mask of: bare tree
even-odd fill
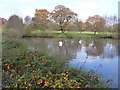
[[[106,16],[104,17],[106,21],[106,27],[108,28],[105,28],[109,31],[117,31],[117,26],[118,20],[116,16],[112,16],[108,17]]]

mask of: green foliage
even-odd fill
[[[29,25],[25,24],[24,27],[24,33],[23,37],[24,35],[29,36],[31,33],[32,32],[34,31],[36,27],[35,28],[33,24],[27,24]]]
[[[5,52],[9,54],[10,53],[12,52],[12,54],[16,54],[14,53],[19,52],[26,51],[27,50],[26,45],[25,45],[23,40],[19,39],[9,39],[3,38],[2,40],[2,44],[3,54]]]
[[[4,29],[3,33],[3,37],[12,38],[19,38],[23,36],[23,31],[19,31],[19,29]]]
[[[100,32],[100,37],[105,38],[111,38],[118,39],[119,37],[118,38],[118,33],[116,32]]]
[[[89,37],[99,37],[99,35],[97,32],[95,36],[93,32],[80,32],[82,33],[78,32],[66,31],[63,33],[62,33],[59,31],[50,31],[46,30],[44,31],[38,30],[36,31],[32,31],[31,34],[28,35],[35,37],[33,36],[40,37],[45,37],[58,38],[76,38]]]
[[[39,29],[43,31],[45,31],[48,27],[49,23],[51,23],[50,20],[46,19],[48,18],[48,13],[50,13],[46,10],[42,9],[40,10],[36,10],[35,14],[36,12],[35,17],[33,17],[32,21],[33,19],[33,24],[35,28],[35,29]]]
[[[18,53],[11,57],[7,57],[10,55],[3,54],[3,75],[4,75],[3,79],[3,83],[4,87],[6,87],[10,86],[10,88],[17,87],[21,88],[36,87],[43,88],[41,87],[48,88],[78,88],[99,87],[104,87],[98,85],[100,82],[98,80],[99,77],[89,74],[78,71],[79,70],[64,68],[64,69],[61,67],[58,68],[62,70],[56,70],[56,67],[58,67],[57,63],[56,65],[54,59],[48,57],[43,55],[40,55],[37,51],[33,52],[25,51],[27,52]],[[13,78],[8,78],[10,76]],[[8,81],[10,82],[7,82]]]

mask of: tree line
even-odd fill
[[[46,9],[36,9],[35,12],[34,17],[26,16],[24,19],[24,20],[17,15],[12,15],[8,20],[5,26],[7,28],[7,32],[12,33],[19,33],[21,35],[24,31],[26,32],[30,32],[32,30],[43,30],[41,31],[50,30],[54,30],[61,31],[63,34],[66,31],[80,31],[78,32],[87,31],[93,31],[94,33],[99,32],[116,32],[117,30],[118,20],[116,16],[102,16],[98,15],[90,16],[88,18],[85,22],[81,21],[78,17],[78,14],[69,9],[69,8],[62,5],[58,5],[50,12]]]

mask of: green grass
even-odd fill
[[[106,84],[101,81],[99,81],[103,79],[99,75],[92,71],[88,72],[83,72],[81,69],[81,71],[71,68],[69,68],[67,67],[65,62],[61,63],[57,63],[58,58],[45,55],[45,54],[37,52],[38,51],[30,51],[25,48],[24,43],[23,45],[19,39],[19,41],[15,40],[7,40],[7,39],[2,42],[3,46],[3,56],[2,61],[3,69],[2,67],[3,79],[3,88],[102,88],[106,87]],[[21,48],[24,47],[24,49]]]
[[[78,32],[70,31],[66,31],[63,33],[60,32],[62,31],[50,31],[44,30],[46,31],[37,30],[36,31],[32,31],[28,36],[35,36],[46,37],[59,38],[83,38],[81,37],[85,38],[98,37],[99,37],[99,33],[96,33],[96,35],[94,35],[94,32],[80,32],[82,33]],[[26,34],[26,36],[27,36],[27,35]]]
[[[100,37],[110,37],[116,39],[120,38],[118,37],[118,33],[116,32],[100,32]]]
[[[61,31],[50,31],[44,30],[46,31],[37,30],[35,31],[30,32],[33,34],[40,33],[52,33],[59,34],[57,33],[61,34]],[[75,34],[80,34],[80,32],[72,31],[65,31],[66,34],[72,34],[70,33]],[[83,31],[85,32],[81,32],[81,34],[93,34],[94,36],[94,32],[89,32]],[[98,32],[95,34],[100,34]]]
[[[60,38],[94,38],[92,37],[99,38],[114,38],[118,39],[118,33],[116,32],[96,32],[95,36],[94,33],[94,32],[83,31],[83,32],[70,31],[66,31],[63,33],[60,32],[62,31],[50,31],[44,30],[46,31],[37,30],[36,31],[32,31],[28,36],[36,36],[45,37]]]

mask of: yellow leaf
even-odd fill
[[[10,88],[10,86],[6,86],[5,88]]]
[[[48,86],[47,82],[46,84],[45,82],[44,86]]]
[[[17,87],[19,85],[17,84],[16,83],[14,87]]]
[[[10,66],[8,64],[7,68],[10,69]]]
[[[42,82],[41,78],[37,83],[37,84],[41,84]]]
[[[20,81],[20,79],[17,80]]]

